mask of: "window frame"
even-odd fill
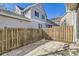
[[[45,19],[45,17],[46,16],[42,15],[42,19]]]
[[[35,16],[38,17],[39,17],[39,12],[35,11]]]

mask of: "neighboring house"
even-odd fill
[[[60,26],[73,26],[74,22],[72,21],[74,20],[73,17],[73,12],[68,10],[66,10],[66,14],[63,16],[62,17],[60,22]],[[67,7],[66,6],[66,8],[67,8]],[[71,19],[72,19],[72,20],[71,21]]]
[[[21,28],[46,28],[46,25],[52,25],[52,24],[47,22],[47,16],[43,7],[42,4],[38,3],[40,4],[34,4],[25,8],[19,7],[20,6],[15,6],[15,8],[14,12],[9,10],[0,9],[0,27],[5,28],[3,27],[8,27]]]
[[[15,13],[16,13],[20,15],[22,15],[22,11],[20,11],[24,9],[16,5],[15,7],[15,11],[14,9]]]
[[[60,26],[68,26],[72,25],[72,20],[71,19],[72,17],[70,12],[65,12],[67,13],[63,16],[51,19],[53,20],[51,21],[59,25]]]
[[[69,26],[71,23],[68,19],[71,17],[69,13],[66,13],[65,15],[57,18],[56,23],[60,25],[61,26]]]
[[[1,9],[0,10],[0,28],[8,27],[15,28],[31,28],[31,26],[30,21],[31,23],[30,19],[27,18],[21,15],[19,15],[13,12]]]
[[[51,28],[52,27],[56,26],[60,26],[59,23],[59,21],[58,23],[56,18],[52,19],[48,19],[47,21],[49,24],[49,25],[46,25]],[[50,22],[52,24],[51,26],[50,24]]]
[[[15,12],[18,14],[20,14],[30,19],[31,19],[31,23],[33,28],[46,28],[46,25],[48,25],[47,20],[47,16],[45,11],[41,3],[37,3],[39,4],[34,4],[25,8],[24,9],[18,6],[16,6]],[[18,12],[17,13],[17,11],[18,11]]]
[[[56,17],[58,18],[54,18],[50,19],[52,22],[60,26],[60,22],[62,17]]]

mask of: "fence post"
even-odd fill
[[[17,31],[17,47],[19,47],[18,42],[18,28]]]
[[[0,54],[2,54],[4,50],[3,42],[4,38],[4,29],[1,29],[2,34],[1,32],[1,34],[2,38],[1,36],[0,47],[1,45],[0,50],[1,48]]]
[[[2,49],[1,53],[2,55],[4,47],[3,45],[4,35],[4,28],[2,31],[2,40],[1,43],[2,41],[1,47],[1,51]]]
[[[13,48],[13,30],[12,28],[11,32],[12,44],[12,50]]]
[[[6,30],[6,53],[7,51],[7,28],[5,28]]]

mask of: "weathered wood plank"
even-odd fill
[[[43,29],[43,32],[45,32],[44,36],[49,36],[45,38],[50,39],[51,39],[59,41],[69,42],[73,42],[73,26],[58,26],[60,27],[56,27],[45,29]]]

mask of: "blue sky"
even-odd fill
[[[61,16],[62,16],[66,13],[65,4],[63,3],[44,3],[43,6],[47,14],[49,20],[51,18],[55,18]],[[12,3],[7,4],[9,3],[5,4],[5,8],[9,9],[10,10],[14,9],[15,5],[18,5],[22,7],[23,8],[27,7],[28,6],[33,4],[31,3],[14,3],[16,4]]]

